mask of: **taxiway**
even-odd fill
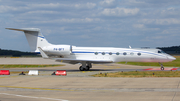
[[[65,66],[59,67],[37,68],[26,68],[8,69],[11,71],[20,71],[24,70],[26,71],[32,69],[37,69],[41,72],[39,76],[30,76],[26,75],[24,76],[20,76],[16,74],[8,75],[0,75],[0,101],[30,101],[34,100],[39,101],[153,101],[179,101],[180,97],[180,90],[179,86],[180,82],[180,78],[120,78],[98,77],[93,77],[89,75],[96,74],[102,72],[130,71],[135,70],[139,70],[146,69],[151,67],[139,66],[130,66],[117,64],[93,65],[92,71],[82,72],[78,71],[79,64],[73,65],[65,64]],[[52,60],[48,60],[40,58],[0,58],[0,64],[63,64]],[[53,76],[49,74],[56,70],[67,70],[67,76]],[[160,68],[158,67],[153,67],[154,68]]]

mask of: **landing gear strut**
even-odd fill
[[[89,71],[90,67],[91,69],[92,67],[91,63],[82,62],[82,66],[79,67],[79,70],[82,71]]]
[[[161,66],[161,70],[164,70],[164,68],[163,64],[159,63]]]

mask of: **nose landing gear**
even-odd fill
[[[161,70],[164,70],[164,67],[162,65]]]
[[[161,70],[164,70],[164,68],[163,64],[159,63],[161,66]]]

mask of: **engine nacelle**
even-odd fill
[[[70,55],[71,52],[72,54],[72,46],[70,45],[53,45],[51,46],[43,47],[43,51],[47,54],[51,56],[51,55],[54,56],[66,56]]]

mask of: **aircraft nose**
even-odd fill
[[[174,61],[172,60],[176,60],[176,58],[172,56],[168,56],[168,59]]]

